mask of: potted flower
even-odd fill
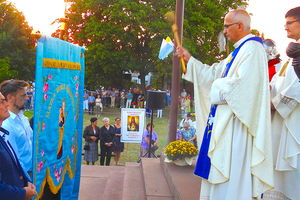
[[[188,165],[192,165],[192,161],[194,158],[198,153],[198,149],[191,143],[190,142],[177,140],[178,141],[174,141],[168,144],[164,152],[166,156],[165,158],[165,162],[172,162],[177,165],[183,166]]]

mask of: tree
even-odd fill
[[[10,69],[9,60],[9,58],[5,57],[7,58],[0,59],[0,82],[1,82],[8,79],[12,78],[18,73],[15,71]]]
[[[99,85],[120,87],[125,85],[121,79],[123,71],[135,71],[139,72],[142,78],[149,72],[155,73],[156,80],[156,85],[165,85],[160,81],[170,79],[171,67],[171,57],[163,61],[159,60],[157,57],[162,39],[172,35],[171,30],[171,25],[164,20],[164,15],[169,11],[175,9],[175,0],[74,0],[68,10],[69,23],[67,25],[69,36],[69,41],[86,47],[86,83],[90,88]],[[217,46],[217,36],[223,27],[223,18],[225,13],[230,9],[245,4],[245,0],[206,0],[202,1],[188,0],[186,3],[184,26],[184,46],[191,50],[192,54],[206,62],[212,62],[217,60],[217,56],[220,56]],[[141,83],[145,84],[143,78]]]
[[[31,34],[32,28],[28,25],[23,14],[16,9],[13,4],[2,0],[0,3],[0,52],[1,66],[5,66],[5,68],[14,71],[6,78],[12,78],[28,80],[34,80],[34,75],[35,41]]]

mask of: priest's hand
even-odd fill
[[[181,46],[178,46],[176,50],[176,53],[179,58],[183,57],[186,62],[188,62],[191,56],[191,55],[188,50],[187,50]]]

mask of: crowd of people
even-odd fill
[[[144,108],[145,104],[145,97],[144,93],[141,89],[137,88],[129,89],[128,90],[115,88],[110,88],[110,87],[106,89],[104,88],[99,90],[93,91],[91,91],[85,90],[84,95],[84,102],[83,106],[84,110],[88,112],[90,114],[94,114],[95,110],[98,117],[105,107],[118,108]]]
[[[107,89],[105,88],[99,89],[101,90],[91,91],[85,90],[83,96],[84,99],[83,106],[84,111],[89,113],[91,115],[95,114],[98,118],[102,112],[103,112],[104,108],[146,108],[146,98],[144,92],[139,88],[121,89],[108,87]],[[188,95],[179,97],[180,107],[183,111],[182,112],[182,116],[185,116],[186,113],[191,111],[191,97],[188,93]],[[166,106],[171,104],[171,96],[170,91],[166,90]],[[163,110],[160,108],[157,112],[157,118],[161,118],[163,114]]]

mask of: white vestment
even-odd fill
[[[272,100],[275,110],[272,116],[272,134],[274,166],[275,170],[274,182],[275,190],[265,193],[263,199],[281,200],[285,199],[300,200],[300,103],[300,82],[294,71],[293,67],[290,63],[287,69],[283,69],[274,76],[271,83],[272,88],[271,92]]]
[[[258,197],[264,192],[271,189],[273,185],[272,151],[270,142],[271,138],[270,131],[270,98],[268,82],[268,71],[266,55],[262,45],[256,41],[250,40],[242,46],[231,67],[226,78],[221,78],[222,74],[231,55],[219,63],[216,63],[211,66],[204,64],[192,57],[190,59],[187,66],[187,73],[182,77],[194,83],[195,95],[196,115],[202,114],[196,118],[200,133],[201,141],[205,127],[210,104],[218,104],[213,128],[210,143],[208,155],[211,160],[211,167],[208,180],[202,180],[200,199],[217,200],[250,200],[254,197]],[[250,34],[238,41],[234,46],[238,47],[243,41],[254,36]]]

